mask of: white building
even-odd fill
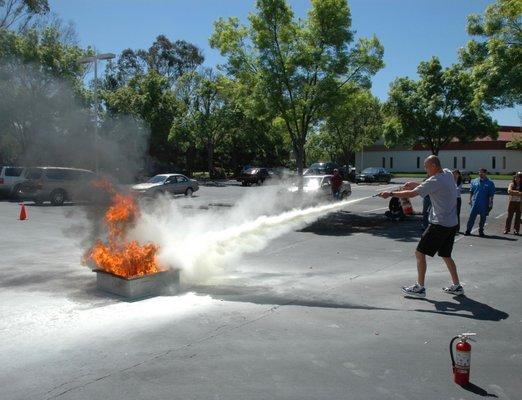
[[[506,148],[506,144],[514,138],[522,139],[522,131],[520,127],[506,126],[501,126],[496,141],[489,138],[478,139],[469,143],[462,143],[457,140],[451,142],[440,150],[439,154],[443,167],[454,169],[464,169],[476,172],[479,168],[485,168],[491,173],[509,174],[522,170],[522,150],[512,150]],[[360,152],[356,154],[356,166],[358,170],[370,167],[383,167],[395,172],[424,172],[423,160],[432,153],[418,145],[411,148],[397,146],[392,148],[385,147],[382,140],[372,146],[366,147]]]

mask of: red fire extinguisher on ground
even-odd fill
[[[452,339],[449,347],[453,370],[454,383],[461,385],[465,385],[469,383],[470,371],[471,345],[467,342],[472,340],[471,337],[476,335],[476,333],[471,333],[463,333],[453,338]],[[455,356],[453,350],[453,343],[458,339],[460,339],[455,346]]]

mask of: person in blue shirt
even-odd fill
[[[484,227],[486,222],[486,218],[493,205],[493,199],[495,191],[495,186],[493,182],[487,178],[487,171],[485,168],[481,168],[479,172],[479,177],[473,180],[470,185],[470,199],[469,204],[472,205],[465,235],[470,235],[478,214],[480,216],[479,227],[479,234],[482,238],[485,236],[484,231]]]

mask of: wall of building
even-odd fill
[[[483,167],[488,169],[488,171],[506,174],[522,170],[522,150],[443,150],[439,154],[443,167],[453,169],[453,168],[464,169],[475,171]],[[361,165],[361,152],[356,153],[356,166],[358,170],[369,167],[383,167],[396,172],[424,172],[423,160],[432,153],[428,151],[401,150],[399,151],[389,150],[387,151],[364,151],[362,154],[362,161],[363,165]]]

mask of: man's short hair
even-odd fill
[[[488,173],[488,170],[485,168],[480,168],[479,172],[484,173]]]
[[[441,163],[439,158],[438,157],[434,155],[429,155],[425,160],[426,163],[429,163],[433,165],[438,168],[441,168]]]

